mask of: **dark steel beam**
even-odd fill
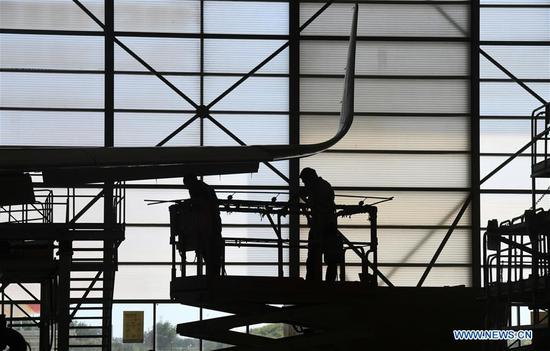
[[[480,0],[471,0],[470,11],[470,57],[469,61],[470,67],[470,139],[471,151],[470,155],[471,209],[471,246],[472,268],[471,274],[473,287],[477,288],[481,287],[481,260],[480,213],[481,206],[480,193],[480,86],[479,46],[480,34]]]
[[[200,115],[196,114],[194,116],[190,118],[184,123],[176,129],[156,145],[157,146],[159,147],[164,145],[165,144],[178,134],[184,129],[197,119]]]
[[[493,58],[482,49],[480,47],[479,52],[483,56],[509,77],[540,102],[541,103],[546,105],[547,101],[539,95],[522,81],[513,74],[502,65],[498,61]]]
[[[70,316],[71,320],[74,319],[74,318],[76,314],[79,310],[83,302],[87,297],[92,290],[94,286],[99,279],[102,273],[100,270],[92,280],[89,285],[84,292],[83,296],[80,298],[78,303],[74,309]]]
[[[292,145],[300,145],[300,1],[290,1],[289,4],[289,143]],[[300,277],[300,217],[299,213],[292,211],[289,216],[289,273],[290,277]],[[298,158],[289,159],[289,201],[295,205],[291,208],[297,208],[296,206],[299,201],[299,183],[300,161]]]
[[[423,274],[418,282],[417,287],[421,287],[431,270],[445,246],[454,230],[458,224],[463,215],[470,204],[471,200],[471,196],[469,196],[464,202],[461,208],[458,213],[439,246]]]
[[[204,64],[205,58],[204,51],[205,53],[204,47],[205,45],[204,19],[204,0],[200,0],[200,58],[199,56],[200,62],[200,106],[205,106],[204,97],[204,79],[205,75]],[[199,123],[200,121],[199,132],[199,142],[200,146],[204,146],[204,118],[200,118]]]
[[[113,286],[114,277],[113,248],[113,239],[107,237],[114,233],[114,225],[113,182],[104,182],[103,197],[103,216],[106,238],[103,242],[103,280],[102,327],[102,342],[104,351],[111,351],[112,315],[112,296],[110,296]],[[114,147],[114,105],[115,99],[114,95],[115,89],[114,83],[115,49],[115,42],[117,42],[115,35],[114,6],[114,0],[104,0],[104,13],[105,23],[102,27],[105,33],[105,53],[104,57],[105,63],[105,134],[104,147]],[[101,26],[101,22],[81,4],[79,6]],[[147,67],[146,63],[126,48],[125,50],[135,58]],[[77,310],[75,309],[69,320],[73,318]],[[98,277],[98,275],[92,283],[92,287]],[[72,0],[76,3],[79,4],[78,0]],[[88,291],[84,295],[86,298]],[[124,47],[118,43],[124,50]]]
[[[60,35],[83,36],[103,36],[103,31],[88,31],[66,30],[56,30],[50,29],[46,30],[36,29],[18,29],[4,28],[0,28],[0,34],[15,34],[38,35]]]
[[[20,306],[18,302],[10,297],[10,296],[5,293],[3,293],[3,297],[7,299],[12,303],[11,305],[16,307],[18,309],[30,320],[35,324],[33,325],[40,327],[40,323],[25,310]],[[35,301],[31,302],[33,303],[37,302]]]
[[[529,148],[529,147],[540,139],[544,137],[549,131],[550,133],[550,126],[536,136],[529,142],[522,147],[515,153],[512,155],[498,166],[481,180],[480,184],[482,184],[489,179],[517,157]]]
[[[102,198],[104,194],[104,190],[101,190],[98,194],[93,197],[76,215],[72,216],[74,217],[69,221],[69,225],[74,223],[88,211],[98,200]]]
[[[69,313],[70,297],[70,280],[71,262],[73,253],[71,240],[63,240],[59,242],[59,248],[58,252],[59,258],[58,281],[58,287],[56,295],[57,303],[56,302],[57,312],[57,334],[58,340],[57,345],[59,350],[69,350],[69,339],[70,317]]]

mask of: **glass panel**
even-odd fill
[[[171,269],[170,265],[159,266],[143,265],[134,265],[130,266],[124,265],[120,265],[116,274],[114,294],[114,299],[169,299],[170,291]],[[145,252],[148,248],[142,248]]]
[[[288,78],[270,77],[251,77],[242,83],[230,93],[212,107],[212,109],[217,111],[224,110],[251,111],[271,111],[284,112],[288,111]],[[204,81],[205,87],[205,100],[208,104],[219,96],[239,80],[239,77],[205,77]]]
[[[226,1],[206,1],[204,4],[204,29],[206,33],[258,34],[279,34],[284,35],[288,33],[288,4],[281,2]]]
[[[508,220],[523,215],[525,211],[531,207],[531,194],[481,194],[481,225],[486,227],[488,220],[497,219],[499,223],[503,221]],[[545,202],[541,203],[539,207],[549,208],[550,203],[550,199],[547,195]]]
[[[193,107],[185,100],[159,79],[155,76],[117,75],[115,78],[115,108],[122,109],[189,109]],[[166,78],[193,101],[199,101],[199,77],[179,76],[168,76]]]
[[[30,111],[12,111],[4,110],[0,112],[0,145],[7,145],[62,146],[102,146],[104,134],[103,132],[104,114],[100,112],[52,112],[44,111],[40,112]]]
[[[141,113],[115,113],[115,146],[154,146],[164,139],[174,131],[189,120],[194,115],[181,113],[175,114],[163,114],[157,113],[153,114]],[[169,146],[198,146],[200,143],[200,124],[199,120],[195,120],[164,145]]]
[[[39,1],[31,0],[4,0],[0,2],[0,22],[3,28],[34,29],[94,31],[100,31],[101,29],[91,18],[72,1],[56,0],[43,0]],[[87,0],[82,3],[103,21],[103,0]]]
[[[480,85],[480,111],[481,115],[501,116],[529,116],[533,110],[541,105],[539,101],[514,82],[500,83],[502,82],[482,82]],[[550,99],[550,83],[528,83],[528,86],[543,98],[547,100]]]
[[[550,40],[550,12],[550,8],[480,8],[480,40],[524,40],[539,41]]]
[[[521,79],[535,79],[550,78],[550,46],[488,46],[482,47],[486,52],[517,77]],[[480,68],[481,78],[510,78],[483,56],[480,56]]]
[[[200,32],[200,2],[195,0],[158,0],[154,1],[142,0],[117,0],[115,3],[115,31],[158,32],[196,33]]]
[[[355,112],[379,112],[448,113],[468,113],[469,108],[468,104],[469,84],[467,80],[406,80],[394,79],[390,80],[376,79],[355,79]],[[301,102],[301,111],[322,112],[339,112],[343,89],[343,79],[315,78],[302,78],[300,86]]]
[[[515,153],[531,140],[531,120],[527,117],[523,120],[480,120],[480,149],[482,153]],[[538,130],[542,132],[543,119],[538,122]],[[529,153],[530,149],[525,151]]]
[[[124,262],[137,262],[141,261],[150,262],[171,262],[170,227],[126,227],[125,239],[119,247],[119,261]]]
[[[469,150],[469,117],[433,117],[355,116],[352,127],[345,137],[335,145],[332,149],[377,150],[456,150],[465,151]],[[301,134],[300,139],[302,144],[314,143],[327,140],[333,136],[338,128],[339,116],[326,116],[302,115],[300,121]]]
[[[7,34],[0,34],[0,41],[2,49],[0,52],[0,61],[3,68],[27,68],[56,69],[103,70],[104,64],[104,38],[100,37],[85,36],[33,35]]]
[[[240,139],[248,145],[281,144],[288,144],[288,135],[289,131],[288,124],[289,115],[235,115],[213,115],[212,117],[233,133]],[[204,144],[209,146],[228,145],[237,145],[239,144],[210,120],[205,120],[204,127]]]
[[[446,75],[456,75],[463,76],[468,74],[468,58],[469,52],[467,43],[413,42],[370,42],[358,41],[357,46],[357,51],[356,74],[361,75]],[[343,74],[346,63],[348,41],[319,41],[301,40],[300,45],[300,69],[302,74]]]
[[[200,43],[199,39],[170,38],[150,38],[128,37],[119,37],[119,40],[142,59],[159,72],[200,72]],[[119,46],[115,45],[115,70],[149,71],[145,67]]]
[[[311,167],[317,170],[318,174],[325,178],[335,186],[343,186],[347,185],[371,187],[468,187],[470,175],[468,171],[470,155],[444,155],[384,154],[343,154],[325,153],[303,159],[301,163],[303,167]]]
[[[358,35],[371,36],[427,36],[460,37],[468,36],[463,32],[468,32],[468,19],[469,7],[462,5],[428,5],[422,6],[418,5],[384,4],[362,4],[359,9],[358,30]],[[349,35],[352,15],[352,7],[348,4],[335,4],[331,6],[303,31],[303,35]],[[301,23],[303,23],[313,15],[320,6],[316,4],[301,4]],[[454,24],[446,18],[440,11],[453,20]]]
[[[67,108],[103,108],[104,91],[103,87],[104,81],[103,76],[98,74],[50,74],[28,73],[12,73],[2,72],[0,75],[0,98],[3,106],[24,107],[44,107]]]
[[[223,39],[206,39],[204,43],[204,56],[205,54],[204,68],[205,72],[243,73],[247,73],[278,49],[285,43],[285,41],[275,40],[239,40],[233,39],[229,40]],[[259,73],[288,73],[288,49],[285,49],[257,72]]]
[[[518,157],[503,168],[482,185],[482,189],[521,189],[530,190],[532,186],[531,183],[531,157]],[[493,170],[507,159],[507,157],[481,157],[480,163],[481,169],[481,174],[482,178]],[[548,189],[550,183],[550,179],[537,179],[537,189],[544,190]]]

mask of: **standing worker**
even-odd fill
[[[186,175],[184,178],[184,183],[187,187],[190,195],[192,209],[196,216],[199,234],[199,251],[204,258],[206,265],[206,276],[218,276],[220,275],[224,246],[221,234],[222,228],[218,200],[214,189],[203,181],[198,179],[195,175]]]
[[[334,192],[330,183],[318,176],[315,170],[311,168],[305,168],[300,172],[300,177],[305,186],[302,194],[307,206],[309,207],[311,215],[308,222],[310,229],[308,239],[308,255],[306,263],[307,271],[306,276],[306,280],[311,280],[322,281],[322,254],[327,265],[326,274],[326,281],[335,281],[337,273],[337,266],[341,259],[343,252],[343,244],[341,239],[338,234]]]

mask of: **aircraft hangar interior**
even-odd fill
[[[550,0],[0,0],[0,351],[212,351],[321,351],[374,350],[453,351],[550,350]]]

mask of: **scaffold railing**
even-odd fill
[[[219,211],[229,213],[254,213],[268,220],[275,235],[271,238],[224,237],[223,242],[225,247],[248,247],[271,248],[277,250],[277,277],[284,277],[284,266],[289,264],[284,260],[284,251],[292,247],[291,241],[282,235],[283,219],[293,211],[305,216],[310,214],[309,209],[303,204],[292,204],[288,202],[273,201],[237,200],[229,198],[225,200],[219,200]],[[370,235],[363,241],[350,241],[339,229],[338,234],[343,241],[344,258],[340,264],[340,281],[346,280],[346,271],[345,252],[352,252],[360,259],[361,269],[360,280],[375,284],[377,275],[388,285],[392,286],[391,282],[378,270],[377,257],[377,206],[369,205],[362,203],[355,205],[336,205],[336,214],[339,218],[361,214],[368,214]],[[170,242],[172,246],[172,279],[177,278],[178,267],[182,276],[186,276],[189,270],[188,266],[193,264],[197,275],[202,275],[202,261],[199,254],[195,262],[189,263],[186,259],[186,251],[193,250],[183,246],[183,239],[187,232],[194,229],[182,222],[192,214],[184,212],[189,208],[187,200],[175,200],[171,208],[171,225]],[[307,240],[299,240],[298,249],[307,249]]]

